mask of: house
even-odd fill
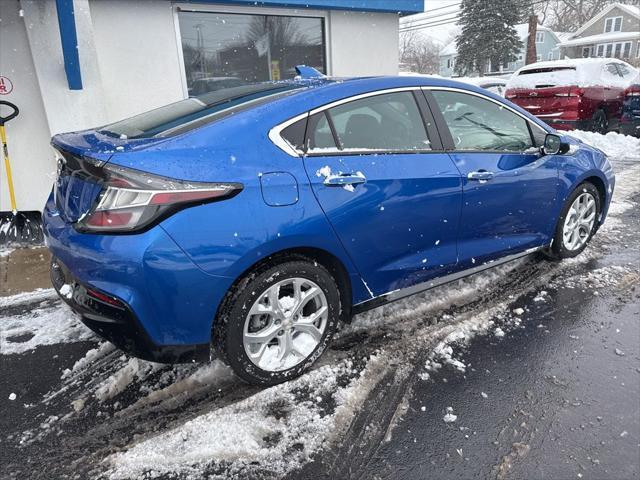
[[[640,62],[640,8],[634,6],[617,3],[613,3],[596,15],[568,38],[559,44],[562,58],[614,57],[635,63]]]
[[[562,40],[559,34],[544,26],[538,26],[536,36],[536,49],[538,61],[560,59],[560,53],[557,46]],[[491,69],[488,64],[485,75],[496,75],[509,74],[521,67],[525,65],[526,49],[528,34],[528,24],[518,24],[515,27],[519,37],[523,44],[522,50],[517,54],[517,60],[506,65],[502,65],[496,69]],[[440,67],[439,72],[441,76],[448,77],[459,75],[454,71],[457,54],[456,41],[454,40],[443,48],[440,53]]]
[[[296,63],[312,66],[329,75],[345,76],[394,75],[398,72],[399,17],[425,11],[423,0],[130,0],[0,0],[0,99],[17,104],[21,114],[7,124],[18,210],[40,212],[51,189],[56,169],[54,154],[49,144],[52,134],[96,127],[186,98],[192,92],[228,82],[249,82],[293,78]],[[0,166],[0,211],[10,211],[10,204],[4,167]]]

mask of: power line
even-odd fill
[[[426,28],[456,23],[458,20],[458,16],[451,18],[443,18],[435,21],[431,18],[423,19],[412,24],[408,24],[405,26],[400,26],[400,32],[406,32],[418,30]],[[534,1],[524,3],[519,7],[526,8],[546,3],[547,0],[534,0]],[[456,15],[460,12],[449,12],[446,14],[442,14],[442,16],[447,15]]]
[[[426,21],[430,21],[436,18],[453,14],[457,14],[459,12],[459,8],[458,10],[449,12],[444,12],[436,15],[423,17],[419,19],[417,19],[410,21],[401,22],[402,24],[403,22],[405,26],[410,26],[414,23],[421,23]]]

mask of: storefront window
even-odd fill
[[[325,73],[325,61],[324,26],[322,18],[200,12],[179,12],[179,21],[188,90],[190,97],[224,88],[264,81],[292,78],[296,75],[295,66],[301,64],[313,67]]]

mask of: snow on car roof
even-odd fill
[[[516,71],[507,84],[507,88],[538,88],[556,86],[568,86],[572,85],[583,86],[607,86],[626,87],[638,71],[628,64],[620,60],[612,58],[586,58],[584,59],[567,59],[552,61],[538,62],[523,67]],[[607,65],[612,63],[623,64],[631,73],[623,78],[607,70]]]

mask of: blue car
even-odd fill
[[[505,99],[472,85],[429,77],[327,78],[310,68],[298,67],[299,76],[290,81],[234,86],[185,100],[93,130],[56,135],[51,142],[58,155],[58,177],[43,213],[47,244],[52,253],[51,279],[60,296],[78,312],[87,326],[131,355],[158,362],[207,361],[215,355],[225,360],[243,380],[268,386],[290,379],[309,369],[325,350],[340,323],[361,312],[539,251],[556,260],[579,254],[604,221],[614,187],[614,174],[605,154],[570,137],[559,136],[553,129]]]

